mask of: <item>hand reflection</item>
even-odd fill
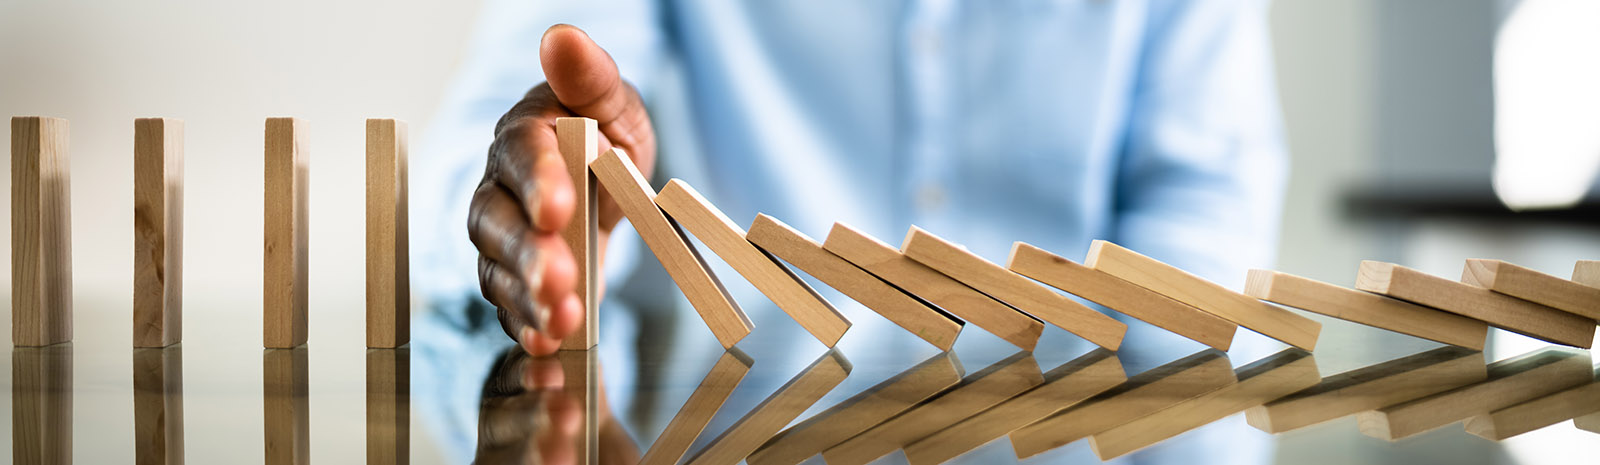
[[[484,384],[480,406],[476,458],[476,463],[576,464],[580,463],[633,464],[640,460],[637,446],[611,413],[602,388],[587,386],[591,371],[597,373],[598,367],[587,352],[561,352],[555,355],[534,357],[514,347],[507,350],[496,362]]]

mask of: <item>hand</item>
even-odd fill
[[[655,135],[645,108],[636,90],[622,80],[613,59],[581,30],[565,24],[548,28],[541,41],[540,59],[547,81],[534,87],[500,119],[488,156],[486,172],[472,199],[467,226],[471,240],[480,252],[479,275],[482,295],[497,307],[502,328],[529,354],[548,354],[559,348],[560,340],[581,325],[584,310],[579,297],[575,257],[559,233],[573,217],[576,195],[563,158],[558,150],[555,128],[556,118],[580,116],[596,120],[601,134],[599,144],[601,153],[615,146],[624,149],[643,173],[651,173],[656,155]],[[602,187],[597,195],[598,223],[597,244],[602,258],[612,230],[621,218],[621,211]]]
[[[559,354],[554,357],[533,357],[521,350],[511,349],[499,357],[484,384],[478,419],[478,433],[475,463],[524,463],[565,464],[576,463],[588,432],[585,423],[585,393],[578,389],[568,389],[567,380],[585,378],[586,370],[599,370],[598,365],[589,365],[582,355],[574,353]],[[599,463],[634,464],[640,460],[638,447],[610,411],[603,386],[597,386],[595,437],[586,440],[598,442],[599,457],[589,457]],[[569,354],[579,357],[562,359]]]

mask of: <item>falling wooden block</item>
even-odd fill
[[[402,347],[394,349],[368,349],[366,355],[366,441],[367,461],[368,465],[403,465],[409,463],[410,447],[409,395],[410,391],[410,349]]]
[[[772,437],[745,460],[749,465],[788,465],[797,464],[876,425],[884,422],[958,383],[963,375],[963,370],[953,352],[942,352],[909,369],[791,427]]]
[[[577,277],[576,288],[584,305],[584,318],[577,330],[562,340],[561,348],[565,350],[586,350],[598,344],[599,271],[598,264],[598,225],[597,200],[598,184],[588,166],[599,154],[599,132],[596,120],[585,118],[556,118],[556,130],[558,149],[568,170],[575,192],[575,206],[571,220],[560,232],[575,258]]]
[[[1393,264],[1373,261],[1362,261],[1356,284],[1357,289],[1385,295],[1483,321],[1493,326],[1550,342],[1584,348],[1591,346],[1595,328],[1595,320],[1494,292],[1487,289],[1442,278]]]
[[[894,287],[823,248],[820,244],[786,224],[762,213],[756,217],[747,234],[747,239],[767,253],[780,258],[865,306],[941,350],[948,351],[964,326],[964,322]]]
[[[1157,412],[1090,436],[1091,449],[1103,460],[1109,460],[1133,452],[1219,420],[1256,405],[1317,384],[1320,378],[1314,358],[1309,353],[1295,349],[1289,349],[1236,369],[1237,382]]]
[[[1574,265],[1573,281],[1582,284],[1592,287],[1600,288],[1600,260],[1580,260]]]
[[[1281,272],[1255,269],[1249,271],[1245,291],[1250,296],[1307,311],[1434,341],[1476,350],[1483,349],[1487,336],[1488,325],[1481,321],[1375,294],[1345,288]]]
[[[1586,431],[1596,433],[1600,433],[1600,413],[1592,413],[1574,418],[1573,423],[1576,428]]]
[[[1503,440],[1565,421],[1600,411],[1600,382],[1591,382],[1580,386],[1473,417],[1466,422],[1465,428],[1467,432],[1490,440]]]
[[[758,249],[747,240],[745,231],[714,206],[690,186],[680,180],[672,179],[655,198],[656,204],[670,217],[696,237],[809,332],[826,346],[832,347],[851,326],[851,322],[813,289],[770,255]]]
[[[824,248],[893,285],[930,302],[953,314],[980,327],[1025,350],[1033,350],[1043,329],[1043,323],[1033,317],[995,300],[903,255],[892,246],[842,223],[835,223],[824,243]]]
[[[20,347],[13,349],[11,357],[12,387],[12,464],[71,464],[73,444],[73,349],[71,343],[44,347]]]
[[[165,118],[143,118],[135,120],[134,187],[134,235],[133,346],[145,348],[169,346],[180,341],[182,332],[182,277],[184,126],[181,120]]]
[[[136,464],[184,464],[184,442],[182,378],[182,347],[165,347],[160,348],[135,348],[133,355],[133,374]]]
[[[1372,437],[1393,441],[1433,430],[1474,416],[1508,407],[1590,381],[1592,377],[1589,355],[1585,352],[1551,349],[1546,349],[1493,363],[1487,367],[1487,380],[1441,393],[1359,414],[1357,418],[1361,433]]]
[[[1236,379],[1226,355],[1212,350],[1206,350],[1134,376],[1124,383],[1077,405],[1019,429],[1009,435],[1014,451],[1019,458],[1027,458],[1152,414],[1168,407],[1235,383]]]
[[[1214,348],[1225,351],[1229,349],[1237,328],[1236,324],[1154,292],[1022,242],[1013,245],[1007,266],[1011,271],[1091,301]]]
[[[626,154],[621,149],[613,149],[601,155],[589,165],[600,185],[612,196],[632,225],[697,311],[724,348],[730,348],[752,331],[753,324],[732,298],[679,227],[666,217],[654,201],[654,192]]]
[[[1020,352],[963,379],[959,385],[938,396],[823,452],[823,457],[829,465],[866,464],[920,439],[965,419],[1042,383],[1043,377],[1035,360],[1030,353]]]
[[[769,438],[819,400],[847,377],[851,369],[849,362],[835,350],[830,350],[732,425],[689,461],[689,465],[735,464],[749,455]]]
[[[267,349],[263,351],[263,391],[265,447],[265,463],[270,465],[283,464],[309,464],[309,436],[308,367],[307,350],[304,346],[290,349]]]
[[[1085,262],[1088,266],[1194,307],[1288,344],[1306,350],[1313,350],[1320,332],[1320,324],[1310,319],[1233,291],[1177,268],[1109,242],[1096,240],[1092,244]]]
[[[15,346],[43,346],[69,341],[72,337],[72,291],[68,123],[65,119],[42,117],[13,117],[11,121],[12,178],[12,309],[13,341]]]
[[[1466,263],[1461,280],[1462,282],[1592,319],[1600,319],[1600,289],[1571,281],[1499,260],[1469,259]]]
[[[408,343],[410,334],[410,304],[408,210],[408,139],[406,123],[392,119],[367,119],[366,124],[366,337],[368,348],[395,348]]]
[[[1367,411],[1394,405],[1485,380],[1487,373],[1482,352],[1454,347],[1443,347],[1327,377],[1314,386],[1246,410],[1247,423],[1267,433],[1281,433]]]
[[[959,246],[912,225],[901,247],[904,255],[985,294],[1068,331],[1109,350],[1118,350],[1127,331],[1127,325],[1110,318],[978,256]]]
[[[689,449],[707,425],[747,374],[754,362],[740,350],[733,348],[725,351],[678,412],[670,421],[639,462],[640,465],[675,465]]]
[[[1095,350],[1043,374],[1044,383],[978,414],[908,445],[903,449],[908,462],[914,465],[930,465],[942,463],[1004,436],[1026,425],[1072,406],[1125,382],[1127,378],[1118,358],[1111,351]]]
[[[292,118],[267,118],[265,134],[264,251],[264,346],[268,348],[290,348],[304,345],[307,339],[309,190],[309,155],[305,147],[305,130],[302,121]]]

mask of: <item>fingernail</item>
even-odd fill
[[[536,335],[535,331],[531,328],[524,327],[521,333],[519,343],[527,353],[532,353],[534,349],[534,339]]]

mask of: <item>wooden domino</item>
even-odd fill
[[[614,148],[601,155],[589,165],[598,183],[611,195],[635,229],[688,299],[724,348],[730,348],[751,332],[753,324],[728,293],[676,224],[672,223],[654,202],[654,193],[643,176],[624,152]]]
[[[1493,363],[1487,367],[1487,380],[1430,396],[1362,413],[1357,418],[1360,431],[1367,436],[1393,441],[1436,429],[1474,416],[1508,407],[1590,381],[1592,377],[1589,355],[1585,352],[1555,349],[1546,349]]]
[[[847,377],[851,369],[849,363],[836,351],[830,350],[736,422],[723,433],[709,443],[695,457],[688,461],[688,465],[723,464],[734,464],[748,456],[758,447],[819,400]]]
[[[366,385],[366,448],[369,465],[409,463],[410,447],[410,348],[401,347],[393,349],[369,348],[366,353],[365,381]]]
[[[1211,347],[1225,351],[1229,349],[1237,329],[1236,324],[1144,288],[1022,242],[1015,242],[1006,267],[1011,271],[1083,298]]]
[[[182,347],[164,347],[160,348],[135,348],[133,354],[133,384],[135,435],[135,453],[139,463],[162,464],[184,464],[184,437],[182,379]]]
[[[964,325],[963,321],[930,305],[918,298],[907,294],[827,250],[810,237],[772,217],[760,214],[753,222],[747,234],[747,239],[767,253],[782,259],[790,264],[858,302],[932,345],[944,351],[950,350]]]
[[[11,357],[12,445],[13,464],[72,464],[73,438],[73,348],[70,343],[44,347],[18,347],[13,349]]]
[[[1371,261],[1362,261],[1355,287],[1361,290],[1385,295],[1483,321],[1493,326],[1550,342],[1584,348],[1591,347],[1596,321],[1590,319],[1474,286],[1431,275],[1390,263]]]
[[[1327,377],[1314,386],[1264,403],[1246,411],[1246,420],[1252,426],[1265,432],[1276,434],[1420,398],[1486,380],[1487,373],[1482,352],[1454,347],[1443,347]]]
[[[832,347],[851,326],[851,322],[813,289],[770,255],[759,250],[747,240],[745,231],[709,202],[692,187],[680,180],[672,179],[655,198],[657,205],[672,219],[697,238],[810,333],[827,347]]]
[[[676,465],[700,435],[717,412],[744,378],[753,364],[752,360],[738,349],[727,349],[709,371],[705,377],[639,461],[639,465]]]
[[[1310,319],[1233,291],[1177,268],[1109,242],[1097,240],[1093,242],[1085,262],[1088,266],[1207,312],[1293,346],[1306,350],[1313,350],[1319,335],[1321,325]]]
[[[1079,336],[1109,350],[1118,350],[1127,331],[1126,325],[1046,288],[918,227],[912,225],[900,249],[904,255],[987,295]]]
[[[368,348],[396,348],[409,342],[410,316],[408,205],[408,141],[407,126],[404,122],[392,119],[367,119],[366,125],[366,336]]]
[[[143,118],[135,120],[134,164],[134,231],[133,346],[147,348],[168,346],[181,341],[182,316],[183,162],[184,125],[181,120],[165,118]]]
[[[264,284],[263,290],[264,344],[265,348],[290,348],[304,345],[307,338],[309,207],[309,154],[305,146],[306,135],[303,122],[294,118],[267,118],[265,131]]]
[[[1600,288],[1588,286],[1499,260],[1469,259],[1466,263],[1461,280],[1464,283],[1480,287],[1561,310],[1591,319],[1600,319]]]
[[[1578,429],[1594,433],[1600,433],[1600,413],[1593,413],[1581,416],[1580,416],[1573,419],[1573,424]]]
[[[594,347],[598,342],[599,277],[597,192],[598,184],[587,165],[599,155],[599,132],[596,120],[586,118],[556,118],[556,131],[558,148],[567,168],[575,191],[573,216],[561,233],[575,259],[578,280],[576,284],[584,309],[584,317],[577,331],[562,340],[561,348],[565,350],[584,350]]]
[[[1600,382],[1590,382],[1576,387],[1470,418],[1465,425],[1466,432],[1491,440],[1503,440],[1565,421],[1600,411]]]
[[[12,234],[11,238],[12,268],[12,329],[14,346],[43,346],[69,341],[72,337],[72,298],[70,182],[68,143],[68,123],[65,119],[42,117],[15,117],[11,119],[12,185]]]
[[[267,349],[263,351],[263,391],[265,464],[309,464],[309,437],[308,367],[307,350],[304,346],[290,349]]]
[[[995,300],[930,268],[907,257],[891,246],[843,223],[835,223],[824,243],[824,248],[893,285],[930,302],[955,315],[972,323],[1025,350],[1034,348],[1043,329],[1043,323],[1033,317]]]
[[[1481,321],[1376,294],[1349,289],[1281,272],[1255,269],[1248,272],[1245,294],[1256,298],[1344,320],[1434,341],[1481,351],[1486,341],[1488,325]]]
[[[1582,284],[1592,287],[1600,288],[1600,260],[1580,260],[1574,265],[1573,281]]]

